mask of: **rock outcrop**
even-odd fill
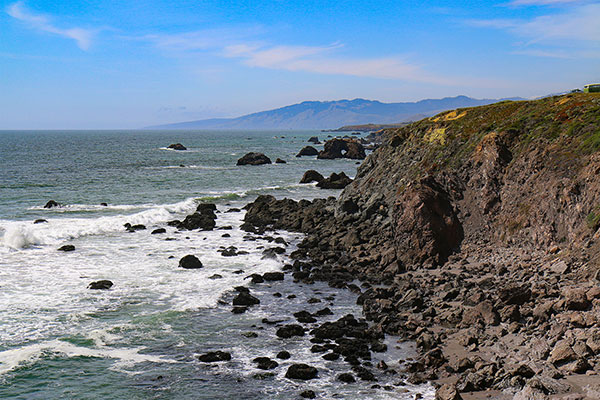
[[[324,150],[318,153],[318,159],[336,159],[341,158],[358,159],[360,160],[365,158],[366,156],[364,148],[359,141],[352,139],[343,139],[335,138],[325,142],[324,146]]]
[[[309,156],[315,156],[319,154],[319,151],[315,148],[311,146],[304,146],[306,147],[302,148],[296,156],[296,157]]]
[[[263,153],[251,152],[246,154],[237,161],[237,166],[248,165],[253,165],[272,164],[271,160],[265,155]]]
[[[183,145],[180,143],[174,143],[176,144],[171,144],[167,147],[170,149],[181,151],[184,151],[188,149]]]

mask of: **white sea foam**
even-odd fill
[[[0,244],[11,249],[20,249],[38,245],[47,245],[60,243],[61,241],[73,239],[85,236],[114,233],[123,231],[123,225],[127,223],[144,225],[165,222],[173,218],[174,214],[193,211],[196,205],[194,197],[178,203],[162,205],[146,205],[147,209],[134,214],[126,215],[107,216],[95,218],[61,218],[49,219],[47,223],[39,224],[31,224],[31,222],[20,222],[0,220],[0,228],[5,232]],[[144,207],[142,206],[124,205],[117,209],[125,210]],[[77,207],[71,207],[70,210],[80,210],[89,209],[90,206],[81,205]]]
[[[145,354],[139,354],[145,347],[125,348],[113,348],[102,346],[94,348],[85,347],[59,340],[51,340],[0,352],[0,374],[4,374],[17,368],[33,364],[42,357],[52,354],[61,356],[72,357],[84,357],[111,358],[116,360],[115,367],[120,369],[144,362],[167,363],[173,363],[177,361],[163,357]]]

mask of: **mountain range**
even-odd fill
[[[494,99],[476,99],[465,96],[457,96],[438,99],[428,99],[415,102],[385,103],[377,101],[361,99],[329,101],[308,101],[271,110],[254,113],[234,118],[221,118],[200,120],[152,126],[146,129],[239,129],[243,130],[270,129],[335,129],[343,125],[380,124],[390,124],[418,120],[446,110],[491,104],[502,100]],[[522,100],[516,99],[501,99],[503,100]]]

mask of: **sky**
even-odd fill
[[[477,98],[535,97],[564,91],[600,81],[600,1],[570,0],[511,0],[489,1],[262,0],[226,1],[204,0],[68,1],[0,1],[0,129],[133,129],[151,125],[218,117],[233,117],[310,100],[368,99],[386,102],[400,102],[465,95]]]

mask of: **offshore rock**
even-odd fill
[[[203,265],[199,259],[196,256],[192,255],[187,255],[183,257],[182,257],[179,262],[179,266],[180,268],[189,269],[198,269],[203,267]]]
[[[334,159],[343,158],[356,159],[363,160],[366,156],[364,148],[361,143],[353,139],[342,139],[334,138],[324,143],[324,150],[318,153],[318,159]]]
[[[245,155],[238,160],[237,163],[238,166],[245,165],[255,165],[270,164],[272,163],[270,159],[262,153],[250,152]]]

